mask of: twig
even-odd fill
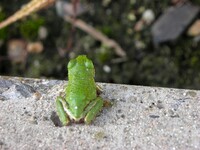
[[[65,18],[64,16],[65,21],[69,22],[76,27],[79,28],[89,34],[94,38],[100,41],[107,46],[114,49],[117,55],[118,55],[125,58],[126,54],[125,52],[117,42],[109,38],[94,28],[83,21],[79,19],[74,19],[69,16],[65,15]],[[54,3],[57,0],[32,0],[13,15],[4,21],[0,23],[0,29],[9,25],[14,22],[27,16],[31,14],[32,13],[37,11]]]
[[[64,20],[72,24],[78,28],[79,28],[84,31],[90,35],[94,38],[101,41],[102,43],[111,48],[115,48],[114,49],[117,55],[122,56],[120,57],[125,57],[126,55],[126,53],[125,52],[117,42],[111,39],[110,39],[106,36],[100,32],[98,31],[94,28],[83,21],[79,19],[76,19],[75,21],[69,16],[65,15]]]
[[[32,13],[37,11],[54,3],[57,0],[32,0],[13,15],[9,17],[9,18],[4,21],[0,23],[0,29],[9,25],[14,22],[16,22],[16,21],[25,17],[31,14]]]

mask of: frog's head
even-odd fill
[[[93,77],[94,75],[94,66],[91,60],[86,57],[88,56],[84,55],[80,55],[76,58],[71,60],[70,61],[68,64],[68,69],[69,73],[70,71],[74,73],[84,73],[88,74],[88,73],[92,75]]]

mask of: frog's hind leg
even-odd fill
[[[70,121],[68,116],[64,109],[63,105],[64,99],[62,97],[58,96],[56,100],[56,108],[58,116],[63,125],[64,126],[68,125]]]
[[[93,106],[92,107],[87,113],[84,120],[86,124],[90,124],[91,122],[101,110],[103,106],[103,99],[101,97],[97,97],[93,102],[91,102]],[[96,104],[93,103],[94,101],[95,103]]]

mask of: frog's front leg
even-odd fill
[[[65,111],[64,108],[65,106],[67,109],[67,104],[65,100],[60,96],[58,96],[56,100],[56,107],[57,113],[61,122],[62,122],[63,126],[69,125],[67,124],[70,122],[69,117]]]
[[[100,85],[96,84],[96,87],[97,95],[100,95],[103,91],[102,87]]]
[[[103,106],[103,99],[101,97],[97,97],[96,99],[89,104],[85,111],[86,111],[86,115],[84,119],[84,120],[86,124],[90,124],[91,122],[101,110]]]

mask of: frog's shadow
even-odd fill
[[[51,117],[50,118],[53,123],[56,127],[62,127],[62,124],[56,112],[54,111],[51,112]]]

